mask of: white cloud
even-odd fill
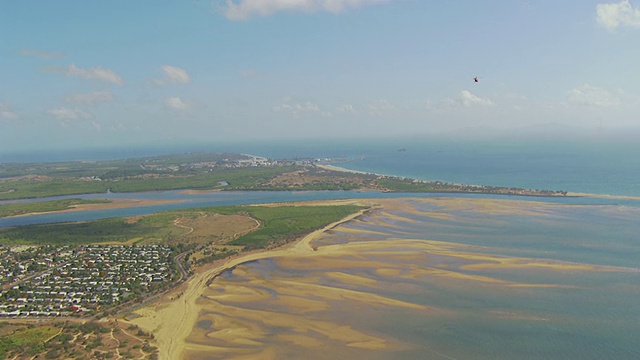
[[[487,98],[482,98],[477,96],[466,90],[462,90],[460,94],[458,99],[464,107],[479,106],[487,107],[491,107],[495,105],[491,99]]]
[[[596,8],[597,10],[597,22],[602,26],[609,30],[613,30],[621,26],[626,26],[634,28],[640,28],[640,7],[634,8],[632,6],[628,0],[623,0],[618,3],[612,3],[598,4]]]
[[[87,79],[94,79],[119,85],[124,85],[124,80],[113,70],[100,67],[96,67],[88,69],[83,69],[78,67],[74,64],[71,64],[67,67],[49,67],[44,69],[44,71],[57,73],[72,77],[79,77]]]
[[[587,84],[581,86],[570,90],[567,95],[569,102],[578,105],[594,107],[608,107],[619,106],[621,102],[620,98],[614,94],[602,88],[601,88]]]
[[[462,90],[456,98],[446,98],[442,100],[433,107],[427,105],[427,108],[436,111],[442,111],[446,112],[453,111],[457,109],[482,108],[488,108],[496,106],[492,99],[486,98],[482,98],[473,94],[467,90]]]
[[[163,65],[161,68],[164,76],[163,79],[154,79],[155,84],[159,86],[165,86],[171,84],[186,84],[191,81],[191,77],[185,69],[168,65]]]
[[[6,103],[0,102],[0,120],[15,120],[19,119],[19,115],[12,108],[10,104]]]
[[[356,8],[367,5],[387,2],[391,0],[236,0],[226,0],[223,4],[219,6],[221,10],[228,19],[233,20],[245,20],[253,16],[267,16],[282,11],[322,12],[338,13],[350,8]]]
[[[69,102],[76,103],[81,103],[90,105],[99,102],[104,102],[113,101],[114,97],[112,93],[108,91],[98,91],[90,93],[77,93],[68,95],[64,99]]]
[[[24,49],[20,51],[20,55],[30,57],[38,57],[44,59],[48,59],[61,58],[65,57],[65,55],[61,53],[55,53],[43,51],[34,50],[30,49]]]
[[[382,116],[384,112],[390,111],[395,109],[396,107],[388,102],[387,100],[381,99],[376,102],[369,105],[369,111],[370,115],[377,116]]]
[[[294,103],[290,97],[286,97],[283,104],[275,106],[273,109],[276,112],[281,112],[288,113],[294,117],[297,117],[301,115],[307,114],[320,113],[321,111],[319,106],[311,101],[297,102]]]
[[[345,104],[340,106],[336,109],[336,112],[341,113],[355,114],[357,113],[354,108],[353,105],[349,104]]]
[[[453,99],[449,98],[443,100],[441,104],[444,109],[460,108],[483,107],[491,107],[495,106],[494,102],[488,98],[482,98],[477,96],[466,90],[462,90],[457,97]]]
[[[92,115],[77,108],[73,109],[63,108],[65,107],[58,107],[60,108],[52,109],[48,110],[47,113],[53,116],[57,119],[62,121],[73,120],[83,120],[92,119],[93,117]]]
[[[171,109],[178,110],[185,110],[189,109],[190,106],[184,101],[179,97],[170,97],[165,100],[165,106]]]

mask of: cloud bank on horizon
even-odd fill
[[[217,6],[229,20],[246,20],[255,16],[268,16],[281,11],[300,11],[310,13],[315,12],[319,12],[339,13],[349,9],[354,9],[363,6],[393,1],[391,0],[244,0],[238,1],[228,0]]]
[[[640,128],[640,86],[633,75],[640,57],[640,3],[636,1],[516,1],[506,4],[466,1],[454,3],[412,2],[397,0],[222,0],[211,2],[174,3],[155,6],[148,0],[132,3],[118,0],[93,7],[86,3],[73,6],[46,3],[37,9],[18,2],[0,4],[0,37],[5,61],[0,69],[0,151],[71,146],[125,146],[162,141],[185,142],[223,139],[332,137],[426,136],[474,126],[506,130],[554,122],[588,129],[623,131]]]

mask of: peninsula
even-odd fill
[[[363,199],[281,204],[185,209],[154,214],[65,224],[31,225],[0,229],[2,290],[0,298],[1,333],[0,356],[44,355],[52,359],[89,357],[102,358],[125,357],[175,359],[183,355],[199,309],[196,301],[215,277],[236,266],[256,259],[308,254],[316,250],[311,240],[341,224],[372,210],[382,211],[379,201]],[[47,212],[96,210],[148,205],[150,200],[135,200],[135,192],[159,190],[212,191],[246,191],[363,190],[410,193],[470,193],[539,196],[567,196],[566,192],[432,182],[348,170],[338,166],[346,159],[272,159],[240,154],[203,154],[199,153],[112,161],[14,164],[0,164],[0,216],[19,216]],[[134,199],[90,200],[74,199],[73,195],[127,191]],[[381,346],[365,334],[348,334],[363,347]],[[66,195],[69,199],[53,200],[44,198]],[[406,306],[381,297],[379,301]]]

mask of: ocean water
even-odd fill
[[[353,160],[339,165],[354,170],[426,180],[436,180],[454,183],[481,185],[515,187],[601,194],[640,196],[640,141],[591,139],[577,140],[537,140],[525,139],[473,140],[411,139],[377,139],[379,140],[325,141],[320,140],[216,145],[218,149],[224,149],[274,158],[344,158]]]
[[[526,188],[602,194],[640,196],[640,141],[591,139],[579,140],[530,140],[504,139],[487,141],[472,140],[412,139],[268,141],[212,143],[150,147],[107,149],[92,149],[23,153],[0,153],[0,162],[16,162],[76,160],[99,160],[191,152],[238,152],[279,159],[306,158],[340,158],[352,160],[339,165],[349,169],[426,180],[436,180],[455,183]]]
[[[357,159],[341,165],[347,169],[426,180],[436,180],[454,183],[525,188],[603,194],[640,196],[640,142],[628,141],[613,142],[595,141],[566,141],[562,142],[540,141],[490,141],[480,142],[412,140],[374,143],[355,143],[346,148],[335,147],[331,152],[345,154]]]

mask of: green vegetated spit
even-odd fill
[[[350,205],[340,205],[336,206],[278,206],[274,207],[258,206],[245,206],[215,207],[162,212],[137,218],[115,218],[76,223],[30,225],[0,229],[0,244],[9,245],[72,245],[125,242],[135,239],[142,244],[154,243],[171,244],[180,242],[185,230],[174,225],[173,221],[182,216],[193,216],[194,211],[224,214],[242,214],[253,217],[261,223],[258,229],[230,242],[229,245],[242,245],[249,249],[265,248],[276,246],[333,222],[337,221],[352,213],[359,211],[362,207]]]
[[[364,207],[353,205],[337,205],[335,206],[282,206],[274,207],[252,206],[236,206],[225,208],[216,208],[215,211],[222,214],[241,213],[245,212],[261,222],[261,227],[256,230],[228,243],[232,245],[241,245],[251,249],[266,248],[272,246],[277,246],[290,241],[300,236],[325,226],[363,209]]]

